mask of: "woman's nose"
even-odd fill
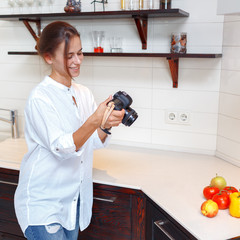
[[[82,60],[82,55],[78,56],[80,55],[75,54],[74,57],[74,63],[77,64],[81,64]]]

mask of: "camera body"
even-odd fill
[[[123,108],[125,110],[125,114],[123,118],[122,123],[126,126],[131,126],[134,121],[138,118],[138,115],[135,110],[130,107],[130,106],[132,103],[133,102],[132,99],[126,92],[122,91],[117,91],[119,92],[115,93],[111,102],[114,102],[115,108],[114,106],[114,110],[120,110],[120,112]]]

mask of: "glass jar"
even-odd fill
[[[148,9],[153,9],[154,7],[154,0],[148,0]]]
[[[128,0],[128,9],[130,10],[134,10],[134,0]]]
[[[66,6],[64,7],[64,11],[67,12],[80,12],[81,10],[81,1],[79,0],[78,2],[75,0],[67,0]]]
[[[170,52],[173,53],[178,53],[185,54],[187,50],[186,46],[187,44],[187,34],[186,32],[182,32],[180,33],[172,33],[171,36],[171,47]]]
[[[171,9],[171,0],[160,0],[160,9]]]

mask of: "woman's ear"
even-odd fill
[[[46,53],[46,55],[45,53],[43,57],[45,61],[45,62],[51,65],[52,63],[52,58],[50,54]]]

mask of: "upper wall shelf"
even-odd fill
[[[41,20],[56,20],[60,19],[67,20],[95,19],[99,19],[128,18],[134,18],[135,22],[142,44],[142,49],[147,49],[147,38],[148,18],[163,17],[188,17],[190,14],[180,9],[153,9],[151,10],[139,10],[127,11],[129,10],[123,11],[108,11],[90,12],[68,13],[51,13],[29,14],[3,15],[0,15],[0,18],[7,20],[14,20],[18,19],[23,22],[30,32],[36,41],[40,33],[41,25]],[[34,22],[37,24],[38,34],[34,33],[34,32],[29,23],[30,22]]]
[[[142,16],[151,18],[158,17],[188,17],[189,15],[190,14],[180,9],[153,9],[151,10],[137,10],[127,11],[129,10],[123,11],[104,11],[90,12],[68,13],[47,13],[25,14],[18,14],[4,15],[0,15],[0,18],[3,18],[7,20],[26,19],[37,19],[48,20],[65,19],[65,20],[69,19],[74,20],[82,19],[111,18],[127,18],[137,16]]]

